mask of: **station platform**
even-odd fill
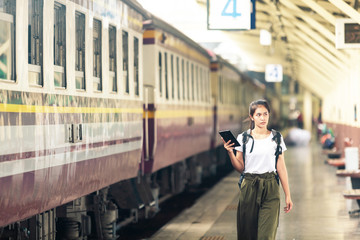
[[[355,200],[346,200],[343,196],[343,191],[349,188],[348,179],[336,176],[336,168],[325,163],[326,156],[322,155],[322,151],[319,145],[315,143],[305,147],[289,147],[285,154],[285,159],[288,171],[290,188],[294,205],[293,210],[288,214],[283,213],[284,201],[284,195],[281,187],[281,205],[280,222],[277,233],[277,240],[351,240],[360,239],[360,217],[349,217],[348,211],[358,208]],[[152,236],[150,240],[237,240],[236,229],[236,214],[239,190],[237,185],[239,174],[234,171],[222,180],[202,197],[190,208],[184,211]]]

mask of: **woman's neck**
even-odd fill
[[[252,131],[252,133],[256,134],[257,135],[267,135],[268,133],[268,132],[267,128],[259,128],[255,127]]]

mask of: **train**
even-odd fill
[[[159,204],[174,195],[184,191],[187,187],[199,185],[203,179],[216,173],[227,162],[218,131],[226,128],[236,134],[246,127],[244,121],[248,114],[247,106],[250,101],[265,96],[265,87],[247,76],[226,60],[206,49],[172,26],[143,9],[136,1],[128,0],[2,0],[0,4],[0,233],[0,239],[116,239],[118,229],[141,218],[150,218],[160,211]]]

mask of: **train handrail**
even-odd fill
[[[145,87],[145,120],[145,140],[146,144],[145,146],[146,150],[145,155],[145,161],[148,161],[149,159],[149,154],[150,156],[149,149],[149,134],[148,129],[149,131],[148,122],[148,118],[149,120],[148,113],[149,113],[148,110],[148,89],[149,88]]]
[[[154,132],[153,145],[152,154],[154,155],[156,151],[157,145],[157,120],[155,116],[155,97],[154,99],[154,110],[153,108],[154,114],[153,120],[154,122],[154,127],[153,125]],[[153,92],[154,96],[156,96],[155,88],[153,88],[154,94]],[[153,155],[152,158],[154,157]]]

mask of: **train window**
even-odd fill
[[[228,98],[228,102],[229,104],[233,104],[233,83],[232,81],[228,81],[228,94],[229,92],[228,96],[229,94]]]
[[[65,56],[66,48],[66,13],[65,6],[56,2],[54,4],[54,66],[54,83],[55,87],[61,87],[66,88],[65,70],[65,66],[66,54]]]
[[[179,61],[179,57],[176,57],[176,68],[177,84],[177,94],[178,92],[177,96],[179,100],[180,98],[180,73],[179,69],[180,71]]]
[[[28,55],[29,71],[28,75],[29,79],[29,84],[32,85],[43,86],[42,74],[43,50],[42,48],[43,44],[43,31],[42,33],[43,25],[43,0],[29,0],[28,3],[29,14],[28,15]]]
[[[195,98],[194,93],[194,86],[195,88],[194,84],[194,80],[195,82],[194,77],[194,66],[195,65],[191,64],[191,100],[195,101],[193,100],[195,100],[194,96]]]
[[[231,87],[230,91],[231,89],[231,95],[232,93],[231,98],[231,104],[235,105],[236,104],[235,97],[235,82],[233,82],[231,83]]]
[[[211,86],[211,80],[210,73],[207,69],[206,73],[207,71],[207,78],[208,92],[207,101],[210,102],[211,100],[211,95],[212,97],[211,91],[212,93]]]
[[[300,86],[298,81],[295,81],[294,89],[294,93],[297,94],[301,93],[300,92]]]
[[[209,92],[210,94],[209,81],[210,81],[208,72],[205,68],[204,70],[205,82],[206,93],[205,94],[205,101],[208,102],[209,102]]]
[[[159,77],[159,92],[161,98],[162,96],[162,54],[160,51],[159,53],[158,65]]]
[[[195,92],[195,98],[196,100],[200,100],[199,97],[199,71],[198,66],[195,66],[195,89],[196,87]]]
[[[225,87],[223,89],[223,95],[225,104],[228,104],[229,102],[230,93],[229,90],[229,83],[228,79],[225,78],[225,81],[223,82],[225,85]]]
[[[223,103],[222,92],[222,78],[220,75],[218,78],[218,99],[219,97],[218,101],[221,103]]]
[[[203,69],[201,68],[199,68],[200,75],[200,79],[199,84],[200,85],[199,92],[200,95],[199,96],[201,103],[204,99],[203,98],[204,94],[204,90],[205,90],[203,87]]]
[[[171,58],[170,56],[171,62],[171,84],[172,82],[171,87],[172,91],[171,92],[171,96],[173,100],[174,98],[174,92],[175,94],[174,87],[175,89],[174,80],[174,58],[172,54],[171,53]]]
[[[101,31],[102,27],[101,26],[101,21],[94,19],[93,22],[93,88],[98,91],[102,91],[102,80],[101,76],[102,64],[101,58],[102,54],[102,47],[101,39],[102,41]]]
[[[187,91],[187,99],[190,100],[190,76],[189,72],[190,72],[189,66],[189,62],[187,60],[186,66],[187,84],[186,83]]]
[[[109,80],[110,88],[112,92],[117,92],[117,76],[116,72],[117,68],[117,58],[116,49],[117,51],[116,44],[116,27],[112,26],[109,26]]]
[[[10,0],[0,0],[0,45],[2,49],[0,56],[0,79],[11,80],[15,79],[15,33],[14,23],[15,17],[16,1]]]
[[[203,97],[205,102],[207,102],[208,90],[209,92],[208,85],[208,81],[206,69],[203,69],[203,79],[204,93]]]
[[[204,90],[205,88],[204,95],[204,101],[207,102],[208,102],[208,96],[209,90],[208,83],[209,81],[206,69],[203,69],[204,85]]]
[[[210,102],[211,96],[212,96],[211,91],[212,93],[211,86],[211,82],[210,73],[207,69],[206,71],[206,75],[207,91],[207,99],[206,97],[207,102]]]
[[[165,93],[166,99],[169,99],[168,90],[168,65],[167,58],[167,54],[165,51],[164,55],[165,69]]]
[[[210,81],[208,71],[207,72],[205,68],[204,70],[205,82],[205,87],[206,91],[205,92],[205,97],[204,97],[206,102],[209,102],[209,92],[210,94],[209,81]]]
[[[203,73],[204,69],[202,68],[200,68],[200,90],[201,100],[203,103],[205,94],[204,81],[204,75]]]
[[[139,42],[138,38],[134,37],[134,79],[135,95],[138,96],[139,96]]]
[[[182,98],[185,99],[185,68],[184,59],[182,59],[181,64],[182,80]]]
[[[75,26],[76,30],[75,35],[76,52],[75,59],[75,71],[76,89],[80,89],[85,90],[86,87],[85,82],[85,15],[79,12],[76,12],[75,17]]]
[[[123,63],[123,73],[124,87],[125,93],[129,94],[129,74],[128,69],[129,63],[128,48],[129,50],[128,34],[126,31],[122,31],[122,45]]]
[[[230,84],[229,79],[225,79],[225,88],[223,88],[224,92],[223,95],[225,98],[225,102],[227,105],[230,101],[230,97],[231,93],[229,92]]]

